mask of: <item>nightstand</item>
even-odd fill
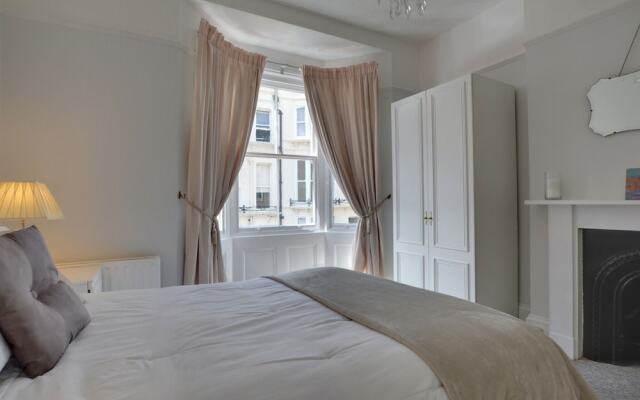
[[[97,293],[102,291],[102,265],[85,265],[87,266],[69,267],[63,267],[59,268],[59,271],[75,290],[79,293]]]

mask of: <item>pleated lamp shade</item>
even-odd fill
[[[24,226],[24,220],[39,219],[57,220],[63,218],[63,214],[59,206],[46,185],[38,182],[0,182],[0,220],[22,220]]]

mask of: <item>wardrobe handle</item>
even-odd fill
[[[433,217],[431,212],[427,211],[425,211],[424,218],[425,223],[432,225],[433,221]]]

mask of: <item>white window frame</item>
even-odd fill
[[[239,227],[239,200],[238,181],[235,185],[224,207],[223,222],[225,228],[223,236],[227,238],[239,237],[268,236],[287,234],[305,234],[317,232],[355,232],[356,226],[352,224],[333,224],[332,194],[332,176],[329,170],[328,165],[320,148],[318,147],[316,156],[252,153],[247,152],[246,157],[252,157],[281,159],[310,160],[314,162],[314,175],[312,179],[312,190],[315,196],[315,225],[291,226]],[[289,69],[282,73],[283,68],[267,62],[267,67],[265,71],[261,85],[266,87],[304,92],[304,88],[300,71]],[[279,135],[278,119],[276,115],[275,135]],[[274,133],[274,127],[272,122],[271,138],[273,143]],[[306,113],[307,107],[305,107],[305,123],[306,125]],[[309,134],[305,125],[305,133]]]

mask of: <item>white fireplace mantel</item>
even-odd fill
[[[577,359],[582,356],[582,246],[581,229],[599,229],[640,231],[640,206],[640,201],[610,200],[529,200],[524,203],[529,206],[543,206],[547,208],[548,228],[549,305],[548,335],[572,358]]]
[[[565,205],[570,205],[577,206],[579,205],[586,206],[640,206],[640,200],[526,200],[524,205],[535,206],[542,206]]]

